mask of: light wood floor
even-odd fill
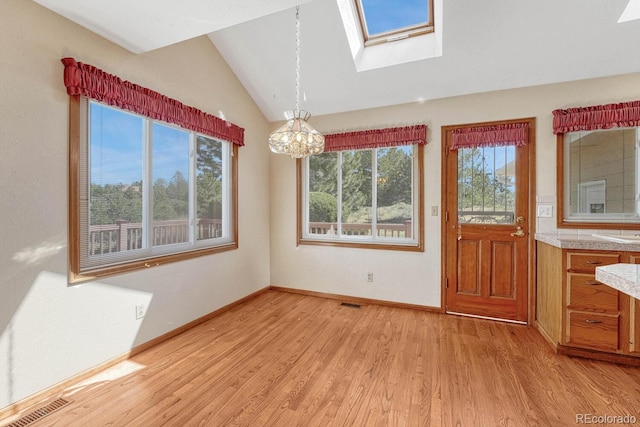
[[[568,426],[576,424],[576,414],[635,416],[640,420],[640,369],[555,355],[534,328],[404,309],[370,305],[358,309],[341,306],[340,301],[269,291],[129,360],[112,373],[70,388],[63,395],[73,403],[37,422],[36,426],[363,426]]]

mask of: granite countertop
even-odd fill
[[[596,267],[595,272],[596,270],[595,279],[619,291],[638,299],[640,299],[640,265],[632,264],[613,264],[605,266]]]
[[[628,243],[613,242],[587,234],[581,235],[572,234],[572,235],[555,234],[535,233],[535,240],[563,249],[601,250],[612,251],[621,251],[640,252],[640,242]]]

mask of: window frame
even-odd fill
[[[377,45],[406,39],[410,37],[419,36],[435,32],[433,5],[433,0],[423,0],[427,2],[427,22],[422,24],[418,24],[384,32],[373,35],[369,34],[368,28],[364,11],[362,0],[354,0],[356,10],[365,47]]]
[[[176,245],[177,250],[171,250],[165,247],[156,251],[162,253],[153,253],[152,248],[145,252],[144,256],[133,259],[91,267],[81,267],[81,251],[86,250],[81,243],[81,237],[83,228],[81,210],[81,200],[82,178],[88,179],[88,170],[83,177],[81,156],[88,155],[89,144],[83,147],[85,138],[83,134],[83,114],[88,114],[89,103],[97,101],[78,95],[69,95],[69,257],[68,282],[72,284],[144,269],[230,250],[238,249],[237,180],[238,145],[217,137],[203,136],[223,141],[229,145],[230,156],[228,179],[230,179],[229,188],[229,206],[224,212],[228,212],[230,224],[228,241],[211,245],[198,243],[197,239],[191,245],[185,244]],[[176,126],[151,118],[145,118],[161,125]],[[129,113],[126,109],[106,105],[113,108]],[[192,133],[194,131],[177,126],[177,128]]]
[[[413,183],[416,188],[412,188],[413,202],[418,205],[413,207],[415,214],[414,222],[415,240],[411,242],[393,242],[389,239],[377,242],[371,239],[340,237],[331,239],[326,237],[318,238],[306,236],[305,229],[308,225],[307,216],[308,207],[307,184],[307,159],[296,159],[297,211],[297,245],[311,245],[358,248],[424,252],[424,193],[423,189],[424,175],[424,144],[405,144],[414,146],[414,160]],[[335,152],[354,151],[352,150],[339,150]],[[365,148],[371,151],[375,148]]]

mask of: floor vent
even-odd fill
[[[66,400],[62,398],[60,398],[42,407],[37,409],[4,427],[23,427],[28,426],[37,421],[50,414],[67,405],[72,402]]]
[[[356,303],[342,302],[341,305],[344,306],[354,308],[361,308],[361,305]]]

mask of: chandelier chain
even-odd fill
[[[300,85],[300,33],[299,10],[299,6],[296,6],[296,111],[299,111],[299,107],[300,91],[299,87]]]

